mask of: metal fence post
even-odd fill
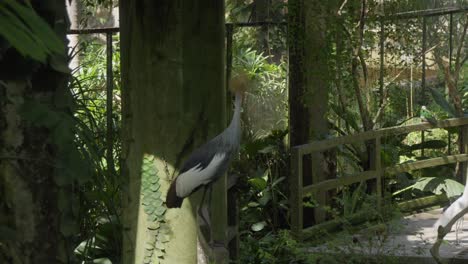
[[[113,60],[112,32],[106,32],[106,80],[106,154],[107,164],[109,175],[113,175],[114,169],[113,144],[114,139],[113,118],[113,65],[112,58]]]

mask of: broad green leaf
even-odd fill
[[[265,147],[260,150],[259,149],[259,153],[266,154],[270,153],[274,153],[276,151],[276,147],[272,145],[269,145]]]
[[[448,145],[447,144],[445,141],[441,140],[427,140],[427,141],[409,146],[410,150],[415,151],[413,150],[426,149],[433,149],[444,148]]]
[[[156,214],[159,216],[161,216],[165,213],[166,209],[167,208],[160,206],[162,207],[158,207],[155,211],[155,215]]]
[[[165,247],[164,243],[160,242],[161,241],[157,241],[155,246],[157,249],[161,249],[161,250],[165,249]]]
[[[112,264],[111,260],[107,258],[97,258],[99,259],[95,259],[94,258],[93,263],[98,264]]]
[[[148,226],[147,228],[151,230],[156,230],[160,228],[160,222],[151,222]]]
[[[248,183],[258,191],[261,191],[265,189],[267,185],[267,183],[265,179],[256,177],[257,178],[252,178],[248,180]]]
[[[258,201],[261,205],[265,206],[271,199],[271,195],[270,191],[263,191],[262,194],[263,194]]]
[[[80,243],[74,250],[75,254],[77,254],[81,255],[85,254],[87,247],[94,247],[95,243],[95,239],[93,238],[91,239],[85,240]]]
[[[66,74],[70,74],[71,72],[70,67],[69,69],[67,57],[63,54],[59,55],[60,54],[55,54],[51,56],[49,62],[50,66],[55,70]]]
[[[462,194],[464,190],[464,186],[456,181],[452,179],[444,177],[421,177],[413,186],[413,188],[418,190],[431,192],[438,195],[445,193],[449,199],[458,196]]]
[[[456,181],[452,179],[446,179],[445,182],[445,187],[444,189],[448,198],[453,198],[463,194],[464,189],[464,185],[463,185]]]
[[[256,223],[251,226],[252,231],[257,232],[263,230],[266,225],[266,222],[265,221],[261,221],[261,222]]]
[[[260,204],[256,202],[249,202],[248,205],[248,207],[258,207]]]
[[[0,2],[0,29],[0,36],[2,36],[21,54],[43,63],[46,61],[47,55],[52,54],[65,54],[65,46],[63,41],[59,39],[55,33],[45,21],[34,11],[30,5],[24,5],[14,0],[4,0]]]
[[[444,181],[442,178],[436,177],[422,177],[414,184],[413,188],[416,189],[423,191],[431,192],[435,194],[441,194],[442,192],[442,185]]]
[[[281,182],[287,178],[283,176],[275,180],[271,186],[272,188],[274,187]]]
[[[145,249],[150,250],[154,249],[154,244],[149,243],[145,243]]]
[[[50,53],[61,53],[65,52],[65,48],[64,44],[46,22],[29,6],[25,6],[20,4],[14,0],[4,0],[7,4],[11,6],[17,14],[31,30],[35,36],[39,39],[39,43],[43,45]]]
[[[0,35],[4,37],[16,50],[24,56],[28,56],[36,60],[41,62],[45,62],[46,55],[45,51],[41,49],[36,47],[36,43],[31,37],[32,33],[27,29],[18,17],[13,14],[3,6],[0,6],[0,25],[2,25],[0,28]]]
[[[449,116],[450,117],[457,117],[455,109],[452,104],[451,104],[446,100],[445,96],[438,91],[434,88],[430,88],[429,90],[434,100]]]

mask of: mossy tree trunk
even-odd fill
[[[55,61],[55,68],[48,63],[42,64],[22,56],[12,47],[7,44],[5,39],[0,38],[0,250],[0,263],[24,264],[33,263],[70,263],[74,245],[71,237],[78,232],[76,218],[77,201],[73,200],[72,184],[74,180],[65,171],[68,161],[65,153],[77,153],[77,149],[72,149],[74,136],[71,120],[71,99],[67,84],[69,74],[67,73],[66,50],[61,54],[49,58],[48,62]],[[32,1],[33,8],[51,27],[65,44],[66,24],[65,1]]]
[[[168,187],[184,160],[191,151],[221,131],[225,126],[224,53],[224,5],[222,1],[211,2],[172,0],[146,1],[134,0],[128,0],[120,2],[121,32],[121,60],[123,84],[123,158],[122,169],[127,183],[124,198],[124,236],[123,257],[124,263],[197,263],[197,226],[195,210],[199,199],[190,198],[183,201],[182,208],[167,210],[163,202]],[[213,240],[224,240],[226,216],[225,179],[220,179],[212,199],[217,201],[213,207]]]
[[[290,61],[289,99],[290,111],[290,128],[291,132],[290,141],[291,146],[307,143],[312,140],[322,140],[329,134],[328,121],[326,116],[328,109],[328,99],[330,88],[331,78],[329,63],[331,51],[327,34],[331,25],[330,20],[333,15],[330,11],[335,1],[328,2],[312,0],[290,0],[289,5],[289,39]],[[333,174],[333,156],[328,153],[315,153],[305,156],[303,161],[304,169],[304,185],[310,184],[325,180]],[[325,213],[321,210],[314,210],[313,216],[311,210],[304,210],[304,216],[309,219],[315,219],[315,223],[324,221]],[[325,192],[314,197],[320,205],[324,205],[326,201]]]

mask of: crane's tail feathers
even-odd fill
[[[436,222],[434,226],[435,229],[437,230],[439,226],[441,226],[445,228],[454,217],[459,213],[464,210],[468,207],[468,195],[465,195],[465,193],[461,196],[445,210]]]
[[[171,184],[169,189],[167,193],[166,200],[166,204],[167,208],[180,208],[182,204],[183,200],[183,198],[178,197],[176,191],[176,185],[174,180]]]

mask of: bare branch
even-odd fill
[[[348,0],[344,0],[340,7],[339,8],[337,12],[337,13],[340,17],[342,14],[342,10],[346,4]]]
[[[459,72],[462,67],[463,63],[460,63],[461,54],[462,52],[462,48],[464,45],[464,43],[466,36],[468,25],[468,19],[466,19],[463,30],[463,33],[462,33],[458,44],[456,57],[455,64],[455,75],[458,79]],[[461,60],[464,62],[465,60],[466,59]]]
[[[458,116],[463,116],[463,108],[461,100],[461,96],[457,88],[457,82],[458,76],[454,76],[450,71],[450,69],[449,65],[443,62],[442,57],[439,53],[440,52],[434,52],[434,58],[440,69],[442,69],[444,74],[443,75],[447,86],[450,99],[453,101],[456,111]]]

